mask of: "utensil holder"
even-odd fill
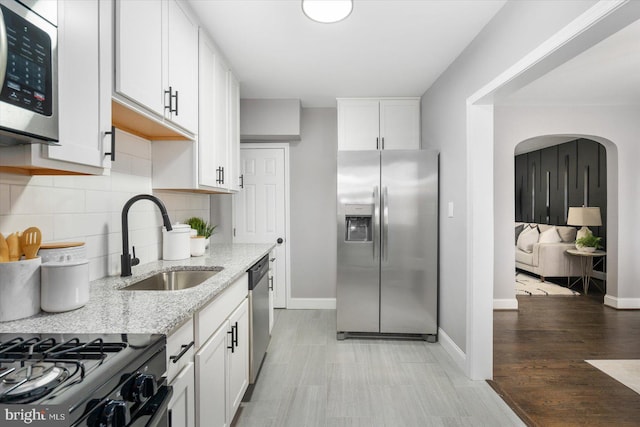
[[[37,257],[33,259],[0,263],[0,321],[8,321],[15,320],[31,316],[37,314],[40,310],[40,274],[41,258]]]

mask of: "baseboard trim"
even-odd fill
[[[287,304],[287,309],[336,309],[336,298],[290,298]]]
[[[619,309],[640,309],[640,298],[620,298],[608,295],[605,295],[604,300],[604,305],[614,308]]]
[[[444,331],[443,329],[439,328],[438,331],[438,340],[443,348],[447,353],[453,360],[456,365],[466,374],[466,355]]]
[[[515,298],[511,299],[494,299],[493,302],[493,309],[496,310],[518,310],[518,300]]]

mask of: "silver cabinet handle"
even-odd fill
[[[273,291],[273,276],[270,276],[269,279],[269,290]]]

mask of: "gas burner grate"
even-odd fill
[[[34,338],[26,339],[19,337],[6,342],[0,342],[0,361],[5,360],[11,360],[15,361],[31,359],[57,359],[62,358],[76,360],[98,360],[103,359],[110,353],[116,353],[127,347],[127,344],[123,342],[110,342],[106,343],[100,338],[84,343],[77,338],[73,338],[67,341],[59,343],[53,338],[39,339],[41,338]]]

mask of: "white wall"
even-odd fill
[[[210,196],[210,223],[216,226],[214,233],[211,237],[211,242],[218,243],[233,243],[233,199],[234,195],[230,194],[214,194]]]
[[[640,145],[637,140],[640,133],[640,106],[540,106],[536,107],[495,107],[495,220],[496,249],[494,298],[514,298],[513,281],[513,266],[515,262],[513,249],[514,193],[514,173],[513,150],[518,143],[531,137],[552,134],[584,136],[602,143],[607,151],[607,255],[607,304],[622,307],[640,307],[640,286],[636,279],[640,274],[640,267],[634,255],[640,252],[638,214],[640,210],[640,191],[637,161],[640,157]]]
[[[126,201],[136,194],[152,192],[151,173],[151,156],[152,142],[118,131],[116,159],[110,176],[28,176],[0,173],[0,230],[5,236],[13,232],[23,230],[30,226],[37,226],[43,232],[43,242],[58,241],[85,241],[90,262],[90,280],[106,276],[119,274],[122,249],[121,230],[121,210]],[[161,231],[162,220],[156,205],[148,201],[139,201],[134,204],[129,213],[129,243],[136,246],[136,254],[143,263],[159,259],[161,255]],[[159,192],[155,194],[165,203],[172,222],[181,221],[191,216],[209,217],[209,196],[198,194]]]
[[[422,143],[424,148],[434,148],[440,150],[440,242],[440,327],[463,352],[466,348],[467,333],[466,302],[468,277],[466,273],[469,262],[466,253],[468,216],[467,197],[469,196],[467,184],[467,126],[466,99],[596,2],[594,1],[521,1],[507,3],[489,24],[422,97]],[[454,202],[454,218],[447,218],[447,202]],[[473,165],[481,169],[483,164]],[[492,195],[488,195],[489,203]]]
[[[337,110],[333,108],[303,108],[301,119],[301,142],[290,143],[290,161],[291,235],[289,240],[291,257],[291,298],[336,298],[336,235],[337,143]]]

